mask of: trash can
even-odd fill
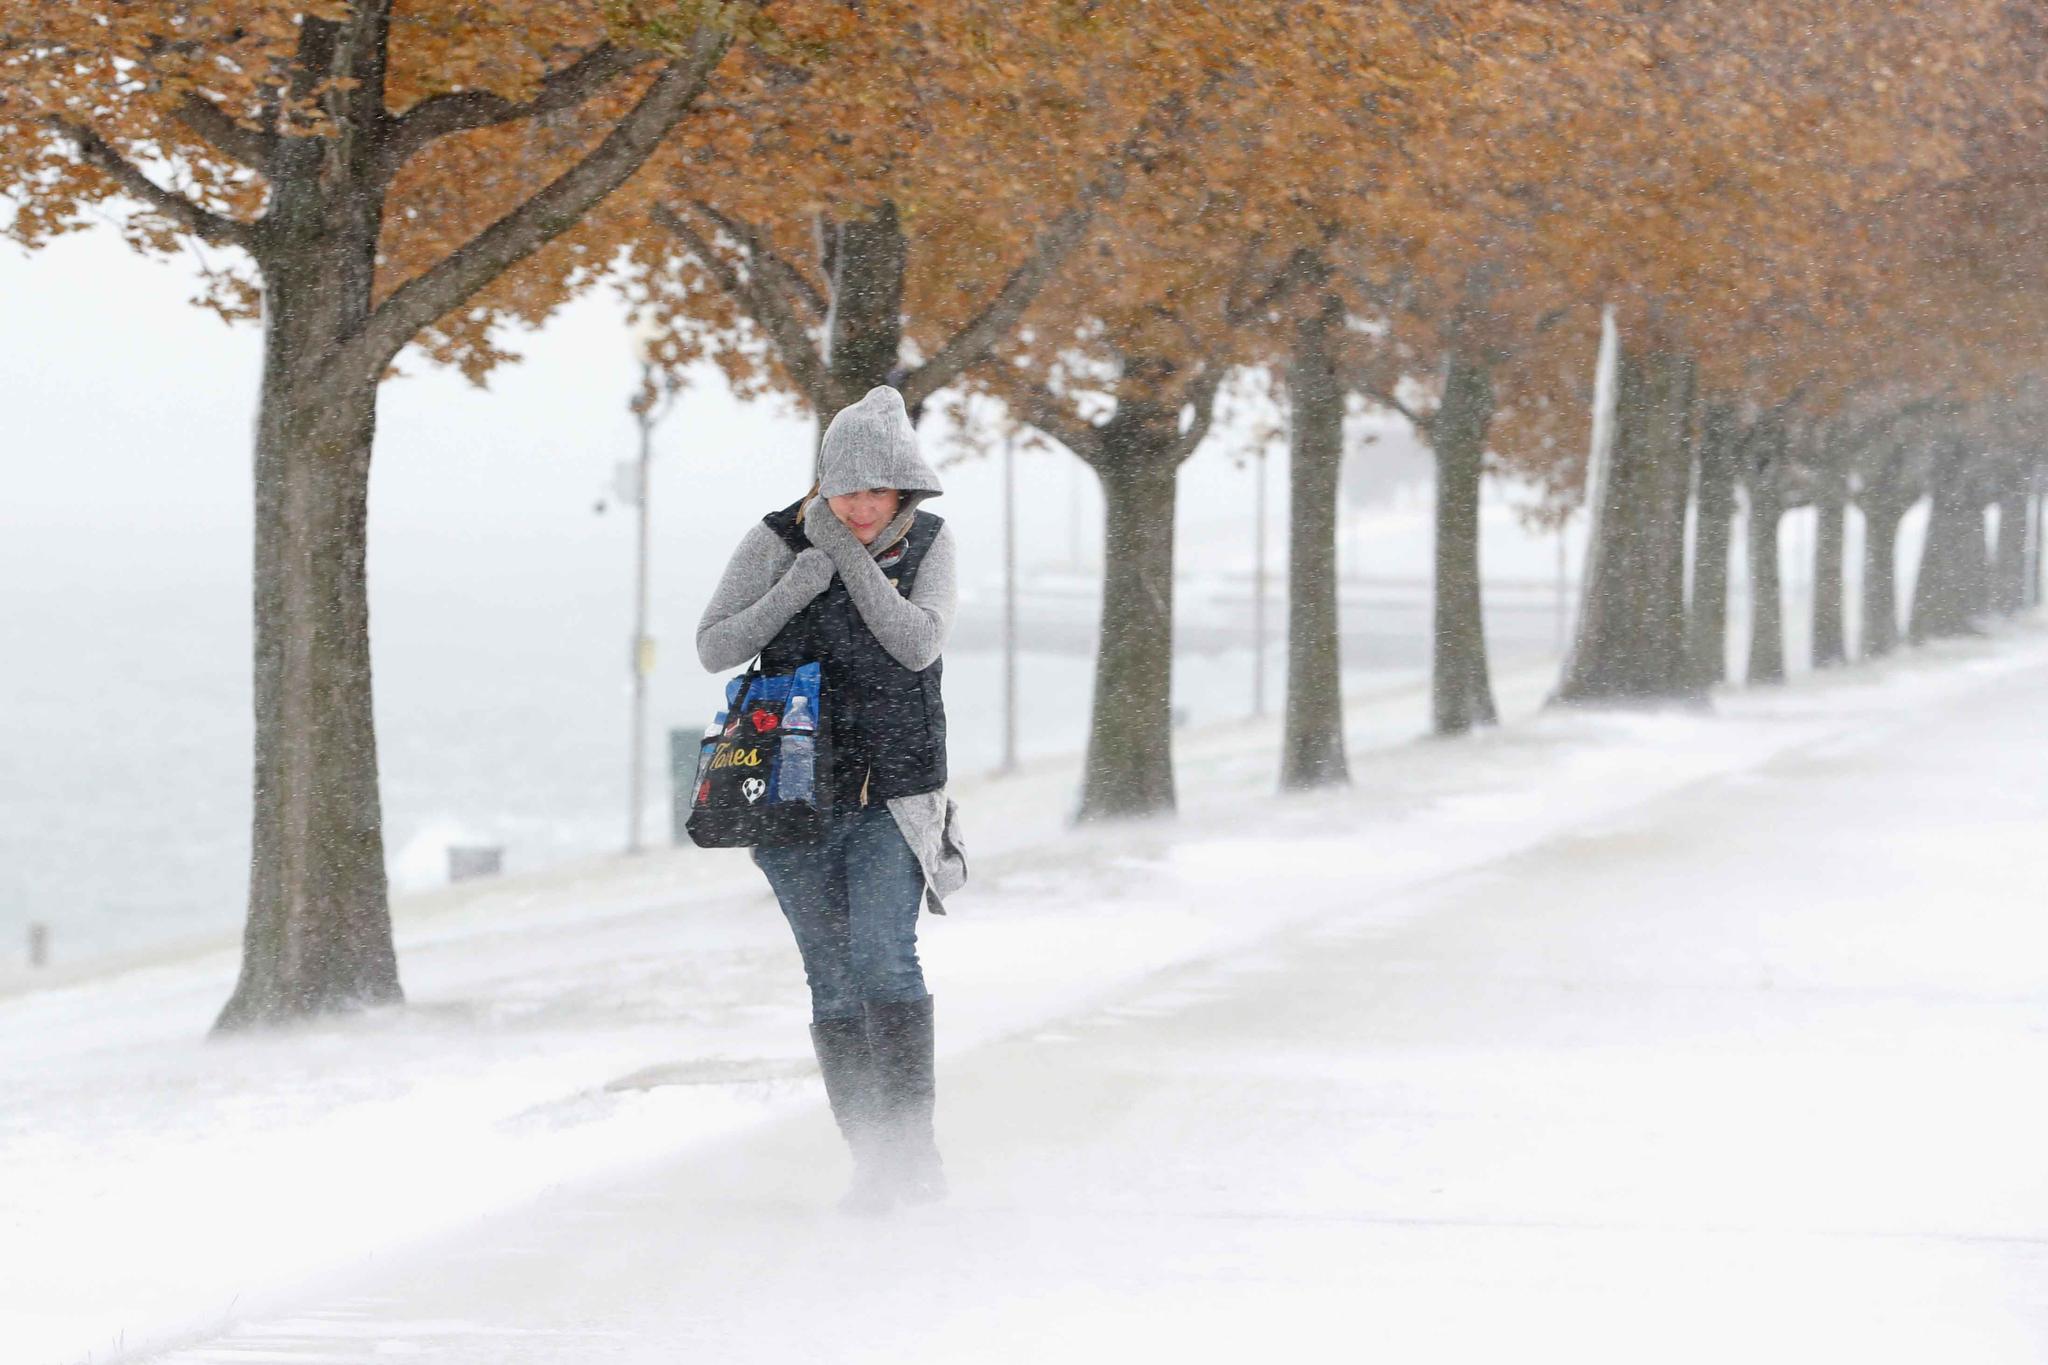
[[[499,875],[502,870],[503,846],[472,846],[452,845],[448,847],[449,881],[454,882],[479,877]]]

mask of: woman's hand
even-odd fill
[[[827,499],[820,496],[813,498],[805,507],[804,522],[807,536],[814,548],[828,555],[835,562],[843,562],[842,556],[850,554],[867,554],[867,549],[831,509]]]
[[[837,570],[832,557],[822,549],[813,546],[800,552],[784,577],[784,581],[791,583],[804,592],[806,600],[825,592]]]

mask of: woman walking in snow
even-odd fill
[[[834,416],[822,440],[819,481],[810,495],[752,525],[735,552],[700,622],[696,642],[705,668],[725,672],[760,656],[764,672],[821,662],[831,764],[827,830],[816,844],[753,850],[795,935],[813,1000],[811,1036],[834,1117],[854,1156],[854,1182],[841,1207],[868,1213],[944,1197],[946,1185],[934,1137],[933,1008],[915,949],[919,914],[928,898],[934,911],[966,878],[953,805],[946,797],[947,763],[940,655],[955,609],[955,551],[951,529],[920,505],[943,489],[917,451],[915,432],[898,390],[880,385]]]

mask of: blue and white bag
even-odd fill
[[[765,674],[756,666],[726,683],[727,709],[719,713],[701,747],[693,800],[686,828],[693,842],[702,847],[773,847],[813,843],[822,838],[829,809],[830,755],[824,720],[821,665],[813,661],[787,673]]]

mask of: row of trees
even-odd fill
[[[1701,687],[1724,682],[1731,527],[1745,525],[1751,602],[1747,679],[1751,684],[1781,682],[1785,675],[1779,533],[1785,514],[1804,507],[1813,509],[1811,632],[1813,667],[1828,668],[1849,661],[1849,615],[1856,610],[1863,658],[1882,657],[1900,645],[1903,606],[1906,637],[1916,643],[1975,632],[1986,618],[2012,615],[2040,600],[2043,489],[2048,489],[2048,462],[2032,436],[2048,413],[2007,402],[1967,412],[1941,403],[1913,402],[1874,413],[1817,422],[1764,413],[1743,424],[1724,409],[1707,409],[1696,444],[1695,532],[1687,621],[1689,657]],[[1908,511],[1925,501],[1931,513],[1909,604],[1900,602],[1899,528]],[[1847,600],[1847,530],[1852,506],[1863,526],[1860,603]]]
[[[33,246],[111,213],[145,252],[207,245],[209,307],[266,327],[256,472],[255,829],[243,976],[219,1023],[228,1028],[401,998],[388,921],[370,684],[363,522],[379,385],[406,348],[483,381],[501,360],[501,323],[539,324],[577,292],[609,280],[661,327],[666,365],[715,362],[742,395],[776,395],[824,416],[879,382],[900,385],[913,410],[989,396],[1097,473],[1108,518],[1102,637],[1080,812],[1085,819],[1157,812],[1174,804],[1169,698],[1177,470],[1206,436],[1223,378],[1251,366],[1284,383],[1292,418],[1289,655],[1282,783],[1295,788],[1345,780],[1334,565],[1341,417],[1351,394],[1406,412],[1438,461],[1436,727],[1452,733],[1493,720],[1480,599],[1477,492],[1489,467],[1541,484],[1555,509],[1590,498],[1594,537],[1579,635],[1558,696],[1567,701],[1691,697],[1714,679],[1732,487],[1743,484],[1759,545],[1789,500],[1862,504],[1874,541],[1897,500],[1934,489],[1937,531],[1922,584],[1926,635],[1977,605],[1968,518],[1996,484],[2000,604],[2031,465],[2016,434],[2040,360],[2037,175],[2047,41],[2031,8],[2009,0],[1918,0],[1876,16],[1790,0],[1267,0],[1213,7],[1112,0],[963,1],[604,0],[476,6],[451,0],[145,0],[104,10],[0,0],[0,171],[15,240]],[[1587,469],[1592,342],[1604,311],[1618,330],[1610,441]]]

